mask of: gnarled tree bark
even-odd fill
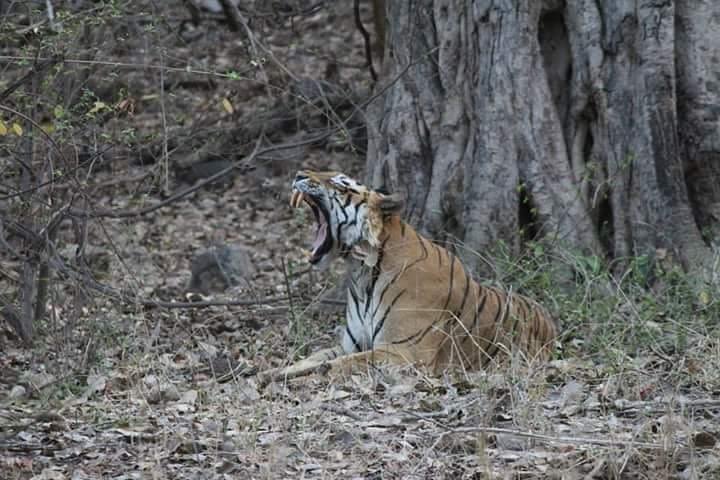
[[[369,111],[368,175],[371,185],[384,185],[407,194],[409,220],[435,239],[458,237],[468,248],[458,250],[472,266],[482,267],[478,256],[469,252],[491,248],[501,240],[516,250],[528,233],[575,250],[615,258],[655,254],[658,248],[670,249],[691,268],[701,266],[710,251],[700,232],[713,232],[720,217],[720,191],[715,182],[720,168],[718,110],[720,31],[720,5],[710,0],[610,0],[546,1],[505,0],[400,0],[387,3],[386,57],[379,89],[406,70]]]

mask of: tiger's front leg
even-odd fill
[[[344,354],[341,348],[337,348],[322,350],[304,360],[285,368],[274,369],[258,374],[259,384],[264,386],[273,381],[300,377],[319,372],[325,373],[331,377],[347,375],[357,371],[361,368],[366,368],[370,365],[383,363],[404,364],[414,363],[413,355],[407,349],[391,345],[385,345],[372,350],[349,354]],[[332,359],[328,358],[331,352],[341,352]]]
[[[279,380],[285,378],[294,378],[300,376],[308,375],[320,369],[329,362],[345,354],[341,346],[319,350],[308,357],[293,364],[287,367],[280,367],[264,371],[257,374],[258,381],[261,386],[266,385],[272,381]]]

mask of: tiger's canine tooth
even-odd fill
[[[292,193],[290,201],[290,205],[294,208],[298,208],[300,206],[303,199],[303,193],[296,190],[292,192]]]

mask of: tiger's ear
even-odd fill
[[[376,204],[380,211],[384,214],[400,214],[405,206],[404,198],[399,194],[394,194],[380,193],[376,192],[378,197]]]
[[[391,215],[400,213],[404,207],[404,201],[401,195],[395,194],[383,194],[373,190],[368,197],[368,215],[366,227],[367,227],[367,240],[371,246],[376,247],[380,245],[386,218]]]

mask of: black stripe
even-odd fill
[[[378,324],[375,326],[372,337],[372,344],[374,347],[375,340],[382,328],[388,315],[393,308],[395,304],[399,299],[406,291],[405,289],[401,290],[392,301]]]
[[[449,255],[451,268],[450,267],[449,285],[447,297],[443,308],[440,313],[441,316],[447,309],[450,302],[452,298],[453,290],[454,279],[455,261],[456,260],[454,255],[450,253]]]
[[[401,221],[400,220],[401,236],[403,239],[405,235],[406,226],[405,222]]]
[[[336,230],[335,240],[339,243],[341,242],[341,236],[340,234],[341,230],[345,223],[345,221],[338,223]]]
[[[532,329],[531,323],[533,316],[533,311],[529,302],[527,298],[518,295],[517,300],[518,304],[518,308],[516,313],[522,313],[522,320],[524,320],[524,325],[520,327],[521,332],[515,332],[517,325],[518,320],[516,321],[516,325],[514,325],[512,334],[514,341],[516,337],[516,333],[519,333],[518,340],[521,336],[521,333],[527,329]],[[533,340],[528,336],[527,341],[530,342]]]
[[[497,324],[502,312],[502,318],[500,321],[500,329],[504,330],[503,326],[505,319],[505,315],[509,310],[509,305],[505,306],[507,303],[507,296],[505,296],[506,300],[504,303],[502,300],[502,295],[498,292],[493,289],[492,291],[495,293],[498,298],[498,305],[496,314],[492,324],[495,326],[495,332],[493,336],[492,344],[489,349],[485,351],[487,357],[492,358],[496,355],[499,349],[499,344],[497,341],[498,333],[498,329]]]
[[[484,309],[485,304],[487,300],[488,295],[486,294],[487,290],[482,287],[483,286],[478,285],[478,293],[483,292],[482,300],[481,300],[476,309],[475,314],[471,328],[469,330],[469,336],[464,339],[463,343],[469,340],[474,334],[475,330],[477,327],[478,320],[481,313]]]
[[[441,267],[442,267],[441,248],[437,245],[433,243],[433,245],[437,252],[438,256],[438,266]]]
[[[399,276],[404,273],[405,269],[400,269],[392,278],[386,285],[381,293],[373,313],[370,318],[375,318],[376,315],[379,309],[382,305],[382,302],[386,292],[391,288]]]
[[[347,220],[347,214],[344,207],[343,203],[338,199],[337,195],[333,195],[331,198],[338,206],[339,207],[338,210],[343,213],[343,215]]]
[[[462,325],[462,315],[468,294],[469,288],[469,278],[463,267],[462,271],[465,275],[465,285],[463,297],[459,310],[454,310],[446,322],[444,328],[447,333],[451,332],[450,327],[455,322],[460,322]]]
[[[380,274],[380,265],[382,261],[384,254],[384,248],[386,243],[390,237],[387,237],[383,242],[379,248],[377,261],[374,266],[373,264],[371,278],[370,282],[366,285],[366,292],[365,299],[366,301],[364,314],[367,315],[373,295],[376,284]]]
[[[350,205],[352,202],[352,195],[347,194],[346,197],[343,207],[345,209],[350,206]]]
[[[350,337],[355,348],[357,352],[361,352],[363,350],[362,349],[353,334],[348,324],[346,327],[346,332],[349,336]]]
[[[350,277],[350,285],[347,287],[351,297],[351,300],[354,305],[357,316],[360,322],[364,325],[364,318],[360,312],[359,302],[359,298],[355,289],[356,287],[354,280]],[[348,305],[348,309],[351,307]]]
[[[521,319],[525,317],[524,315],[519,315],[517,311],[513,312],[512,303],[509,304],[508,310],[512,316],[513,315],[515,316],[512,327],[508,332],[511,336],[512,342],[516,341],[514,336],[517,328],[518,323]],[[508,302],[512,301],[511,295],[508,295]],[[520,300],[522,298],[515,296]]]
[[[338,238],[338,242],[340,242],[340,236],[339,238],[341,227],[344,226],[351,227],[357,224],[357,220],[358,219],[354,218],[350,222],[339,225],[337,231]]]
[[[413,345],[418,345],[426,335],[434,326],[436,322],[434,322],[429,326],[425,330],[416,332],[412,335],[401,340],[390,342],[395,345],[404,343],[415,340],[419,335],[419,339],[413,342]]]
[[[339,244],[341,240],[340,232],[343,226],[347,223],[349,218],[344,208],[336,196],[332,196],[332,200],[336,202],[339,207],[339,211],[343,214],[343,220],[339,222],[336,228],[336,233],[335,238]]]
[[[429,255],[427,249],[425,245],[425,240],[416,232],[415,231],[417,239],[421,246],[423,251],[423,254],[406,267],[405,267],[404,271],[409,269],[416,264],[427,259]]]
[[[470,283],[470,279],[468,275],[464,270],[464,268],[463,267],[463,272],[465,275],[465,285],[463,297],[460,307],[457,314],[458,318],[461,318],[463,313],[468,294],[469,290]]]

